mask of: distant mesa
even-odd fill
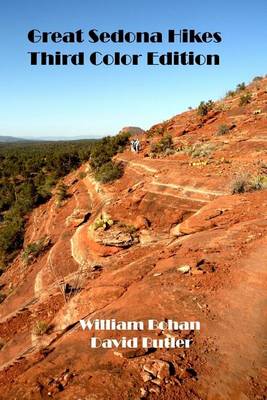
[[[135,135],[142,134],[145,132],[142,128],[138,127],[128,126],[129,127],[125,127],[121,129],[119,133],[125,133],[127,132],[131,134],[131,135]]]
[[[48,142],[65,141],[63,142],[72,141],[78,141],[82,140],[87,141],[95,141],[99,139],[98,137],[93,138],[86,136],[43,136],[28,138],[22,138],[10,136],[4,136],[0,135],[0,143],[10,144],[15,143],[29,143],[36,142],[34,143],[43,142]]]
[[[23,138],[19,138],[11,136],[1,136],[0,134],[0,143],[10,143],[23,142],[27,142],[28,140]]]

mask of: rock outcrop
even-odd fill
[[[129,127],[125,127],[121,129],[119,133],[130,133],[132,135],[140,135],[144,133],[144,130],[142,128],[133,126],[127,126]]]

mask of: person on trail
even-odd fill
[[[130,145],[131,143],[131,151],[134,152],[135,152],[135,140],[131,140]]]
[[[133,141],[132,139],[130,143],[131,145],[131,151],[133,152],[137,152],[137,154],[140,150],[140,143],[138,139],[133,139]]]
[[[138,153],[140,150],[140,144],[139,139],[136,139],[135,144],[136,152]]]

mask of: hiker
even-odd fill
[[[136,139],[135,143],[135,147],[137,154],[140,150],[140,144],[139,139]]]
[[[135,140],[131,140],[130,145],[131,143],[131,151],[134,152],[135,152]]]
[[[131,145],[131,151],[133,152],[137,152],[137,154],[140,150],[140,143],[138,139],[133,139],[133,141],[132,139],[130,143]]]

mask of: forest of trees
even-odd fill
[[[23,243],[25,215],[35,207],[47,201],[51,196],[51,190],[58,180],[67,174],[89,158],[93,142],[89,140],[85,141],[61,142],[39,142],[4,144],[0,145],[0,269],[3,270],[7,264],[11,261],[21,247]]]
[[[76,169],[84,162],[89,160],[96,179],[106,182],[119,178],[122,174],[122,168],[112,161],[112,157],[118,152],[122,151],[128,141],[129,134],[124,133],[113,137],[107,137],[97,141],[89,140],[58,142],[40,142],[5,144],[0,145],[0,273],[11,262],[23,245],[25,218],[33,208],[47,201],[51,196],[51,190],[57,183],[61,179],[71,171]]]

